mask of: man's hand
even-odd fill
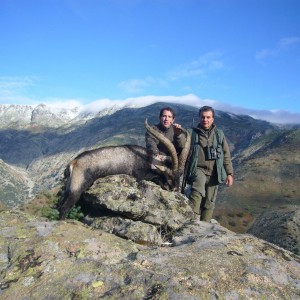
[[[174,129],[174,134],[177,135],[181,134],[182,132],[181,125],[176,123],[173,123]]]
[[[166,156],[161,154],[158,154],[154,156],[155,159],[159,161],[165,161],[166,160]]]
[[[229,187],[233,185],[233,176],[232,175],[228,175],[226,181],[226,185]]]

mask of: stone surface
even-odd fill
[[[279,247],[248,234],[236,234],[219,225],[202,222],[187,225],[173,236],[173,247],[165,247],[141,245],[80,223],[76,221],[48,221],[30,216],[18,211],[0,211],[0,299],[30,299],[167,299],[300,299],[300,257]]]
[[[148,181],[142,181],[138,183],[135,179],[127,175],[119,175],[117,176],[111,176],[97,180],[93,185],[83,196],[85,202],[84,206],[88,206],[92,216],[94,213],[96,217],[87,217],[86,222],[92,226],[123,237],[126,237],[134,241],[140,241],[144,243],[154,243],[159,244],[166,241],[172,232],[178,231],[193,220],[193,212],[189,204],[188,198],[181,193],[169,192],[162,189],[157,185]],[[94,212],[105,212],[109,215],[103,218]],[[165,235],[165,240],[161,239],[161,235]]]
[[[184,195],[165,191],[153,183],[144,181],[137,183],[132,177],[120,175],[98,180],[85,194],[83,203],[88,214],[82,222],[72,220],[58,221],[50,221],[15,210],[0,210],[0,298],[5,300],[76,299],[211,299],[300,299],[300,256],[249,234],[237,234],[223,227],[216,222],[211,223],[192,221],[193,215],[188,200]]]
[[[144,223],[140,221],[135,221],[118,217],[105,217],[103,218],[98,218],[93,221],[91,225],[92,228],[99,229],[106,231],[106,232],[115,234],[115,235],[129,239],[137,243],[141,244],[158,245],[162,245],[164,242],[162,237],[158,229],[153,225]]]

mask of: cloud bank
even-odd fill
[[[64,108],[69,109],[77,108],[83,112],[95,112],[112,107],[122,108],[123,107],[143,107],[158,102],[185,104],[193,106],[198,108],[205,105],[211,106],[218,110],[236,114],[248,115],[256,119],[259,119],[274,123],[283,124],[300,124],[300,113],[283,110],[260,110],[250,109],[221,102],[217,100],[201,98],[194,94],[189,94],[181,96],[158,96],[152,95],[122,99],[114,99],[104,98],[88,103],[83,99],[71,99],[49,98],[41,100],[36,100],[29,97],[22,96],[25,89],[33,84],[35,78],[29,77],[22,78],[14,77],[0,77],[0,103],[12,103],[18,105],[28,105],[35,106],[42,103],[54,109],[60,109]],[[137,89],[146,84],[151,84],[154,79],[149,77],[146,82],[137,81],[132,83],[131,89]],[[280,41],[283,45],[292,44],[298,41],[294,39]],[[209,67],[213,68],[220,68],[219,63],[217,62]],[[194,72],[195,70],[189,66],[182,69]],[[194,64],[197,68],[206,61],[198,62]],[[178,72],[182,75],[183,72]]]
[[[245,108],[237,106],[233,106],[213,99],[203,99],[193,94],[189,94],[181,96],[156,96],[152,95],[140,97],[135,97],[124,99],[120,99],[112,100],[107,98],[98,100],[81,106],[80,110],[84,112],[95,112],[112,107],[143,107],[159,102],[182,104],[190,105],[199,108],[205,105],[212,106],[214,109],[239,115],[248,115],[256,119],[264,120],[272,123],[283,124],[300,124],[300,113],[296,113],[283,110],[258,110]]]

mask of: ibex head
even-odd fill
[[[172,162],[172,167],[168,168],[167,166],[155,165],[162,177],[162,182],[161,186],[168,190],[176,191],[180,191],[180,178],[184,171],[185,166],[186,162],[189,152],[191,141],[191,136],[186,130],[182,129],[186,136],[186,143],[178,158],[175,147],[171,141],[158,131],[154,129],[148,125],[147,118],[145,121],[145,126],[149,134],[150,134],[157,138],[160,142],[164,144],[168,150],[170,154]]]

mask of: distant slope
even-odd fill
[[[132,144],[145,145],[144,138],[145,131],[144,122],[147,117],[149,124],[157,124],[160,109],[165,106],[170,106],[176,110],[176,121],[180,123],[186,128],[196,127],[199,120],[197,108],[182,104],[156,103],[151,105],[139,108],[127,108],[94,114],[98,117],[86,116],[80,120],[78,115],[75,121],[63,122],[56,128],[48,128],[44,126],[50,114],[42,107],[35,111],[35,126],[2,128],[0,132],[0,158],[6,163],[1,172],[5,178],[10,178],[7,182],[14,182],[18,176],[12,176],[10,170],[7,165],[13,166],[23,171],[24,178],[11,185],[7,185],[7,190],[2,187],[3,196],[0,200],[16,204],[26,200],[31,189],[34,195],[41,191],[50,189],[59,184],[67,163],[79,153],[87,149],[109,145]],[[217,111],[215,121],[218,127],[223,129],[228,140],[232,153],[235,170],[235,182],[233,187],[229,189],[221,187],[219,192],[216,216],[223,225],[237,231],[245,231],[261,211],[273,205],[284,205],[291,202],[299,203],[299,191],[297,187],[299,179],[299,129],[290,129],[280,128],[272,124],[243,115],[238,115]],[[13,189],[12,195],[7,192],[9,188]],[[16,115],[13,122],[18,123]],[[42,124],[38,124],[38,120],[43,120]]]
[[[27,177],[24,171],[10,166],[5,163],[0,159],[0,203],[6,207],[13,207],[28,201],[31,195],[31,188],[33,184]]]
[[[300,175],[300,129],[293,129],[284,131],[273,131],[265,136],[261,136],[248,147],[236,158],[235,177],[235,185],[229,189],[223,188],[219,194],[219,204],[216,214],[221,223],[229,228],[243,232],[247,230],[256,217],[265,210],[277,208],[280,209],[287,205],[293,204],[300,205],[300,193],[299,189]]]
[[[184,105],[164,103],[156,103],[152,105],[140,108],[126,108],[118,111],[113,114],[87,120],[84,124],[75,125],[49,129],[50,128],[37,127],[20,130],[14,129],[2,129],[0,132],[0,157],[7,163],[26,168],[37,159],[66,152],[71,153],[77,153],[85,148],[92,148],[98,146],[122,144],[128,143],[133,144],[144,145],[144,137],[145,131],[144,122],[147,117],[150,124],[158,123],[158,117],[160,109],[165,106],[171,106],[177,111],[176,121],[180,123],[187,128],[198,125],[198,109],[190,106]],[[276,127],[264,121],[256,120],[247,116],[238,116],[218,111],[215,119],[218,127],[224,130],[233,151],[233,155],[245,149],[256,136],[263,135],[270,130],[274,130]]]

